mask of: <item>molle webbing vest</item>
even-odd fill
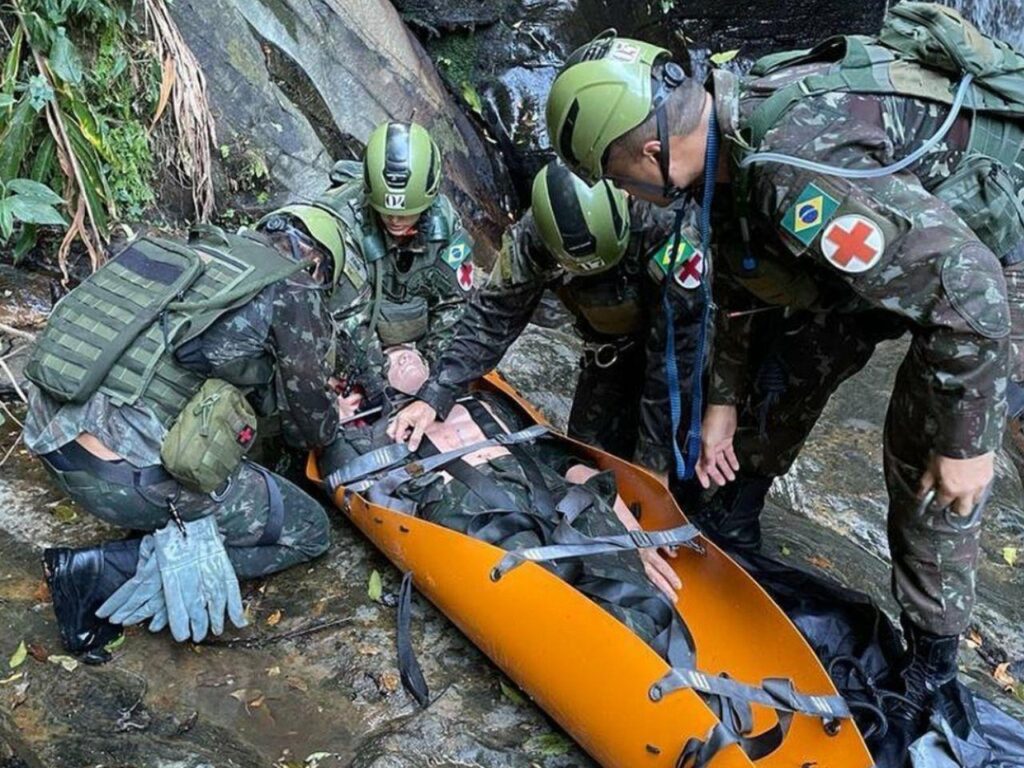
[[[422,310],[412,319],[409,311],[402,312],[403,322],[421,330],[410,335],[386,317],[383,284],[383,269],[381,262],[387,253],[387,245],[382,231],[366,201],[363,163],[356,161],[343,160],[336,163],[330,175],[333,186],[314,200],[313,205],[324,209],[336,216],[345,224],[343,235],[346,243],[346,253],[354,252],[360,254],[373,282],[373,300],[369,330],[372,335],[384,326],[396,326],[382,331],[386,337],[385,344],[405,343],[417,340],[425,332],[428,319],[426,304],[422,302]],[[423,260],[423,268],[432,268],[437,263],[440,252],[449,245],[452,236],[455,213],[445,196],[440,196],[422,215],[418,225],[426,243],[428,259]],[[344,273],[357,292],[363,287],[363,278],[346,257]],[[343,291],[339,291],[337,301],[348,302]]]
[[[49,394],[61,402],[83,403],[100,390],[119,405],[145,401],[168,426],[206,378],[178,364],[174,352],[209,328],[219,317],[248,303],[266,287],[304,268],[260,241],[243,236],[229,235],[211,228],[198,233],[188,247],[159,238],[145,237],[135,240],[57,304],[27,366],[25,375]]]

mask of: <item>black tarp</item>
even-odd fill
[[[772,596],[806,638],[830,673],[840,691],[858,712],[858,722],[871,747],[877,738],[867,738],[870,731],[880,732],[879,718],[871,711],[878,704],[871,690],[894,689],[902,648],[898,633],[886,615],[866,595],[845,588],[825,578],[779,562],[763,555],[733,553],[734,559],[750,573]],[[963,738],[956,735],[950,725],[936,716],[925,733],[911,746],[908,765],[918,768],[1005,768],[1024,766],[1024,724],[1000,710],[997,706],[960,684],[958,693],[973,702],[977,715],[977,726]],[[882,768],[904,768],[900,766],[878,766]]]

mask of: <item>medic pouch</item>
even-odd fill
[[[387,347],[415,342],[426,335],[429,323],[428,309],[426,299],[422,297],[414,297],[408,301],[399,303],[382,300],[379,305],[380,315],[377,325],[377,332],[383,346]]]
[[[84,403],[100,387],[109,371],[139,336],[164,314],[169,304],[179,298],[203,271],[202,259],[192,250],[162,239],[143,237],[133,242],[58,302],[26,366],[26,377],[59,402]]]
[[[257,416],[241,391],[231,384],[220,379],[208,379],[194,396],[189,400],[168,431],[161,447],[161,462],[168,473],[188,488],[209,494],[219,488],[238,467],[246,453],[255,441],[257,429]]]

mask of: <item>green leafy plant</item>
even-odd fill
[[[174,126],[163,159],[193,181],[198,217],[205,220],[213,211],[213,198],[209,172],[209,139],[214,139],[201,72],[166,10],[165,0],[14,0],[0,7],[0,54],[3,64],[0,85],[0,181],[29,181],[62,193],[49,207],[65,211],[59,222],[53,216],[1,214],[0,233],[5,241],[18,231],[13,258],[18,261],[35,245],[39,225],[64,225],[66,230],[57,255],[63,265],[73,241],[82,241],[95,267],[100,262],[111,224],[123,216],[136,217],[154,203],[154,125],[172,102]],[[144,6],[145,26],[135,8]]]
[[[24,224],[66,226],[66,221],[55,206],[62,205],[64,200],[46,185],[30,179],[16,178],[6,182],[0,181],[0,241],[7,242],[13,233],[15,222],[20,222]]]

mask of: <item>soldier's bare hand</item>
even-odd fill
[[[934,454],[921,480],[919,493],[922,498],[932,487],[936,489],[935,505],[941,508],[950,507],[957,515],[968,516],[982,497],[987,487],[992,481],[994,474],[994,453],[990,452],[968,459],[957,459]]]
[[[387,429],[387,434],[396,442],[407,442],[411,452],[418,449],[425,431],[436,420],[437,412],[433,407],[422,401],[416,401],[400,411]]]
[[[649,548],[640,550],[640,556],[648,579],[674,603],[678,600],[677,592],[682,586],[682,582],[671,566],[658,551]]]
[[[739,463],[735,454],[733,440],[737,425],[737,408],[731,405],[710,405],[706,410],[702,424],[701,452],[697,463],[696,472],[699,481],[704,488],[709,488],[711,483],[722,486],[735,479],[735,474],[739,469]]]

